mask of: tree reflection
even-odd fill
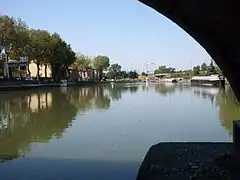
[[[238,120],[240,117],[240,107],[238,102],[231,88],[222,89],[212,88],[198,88],[194,90],[194,94],[201,97],[202,98],[211,100],[212,103],[215,103],[216,106],[219,107],[219,117],[221,125],[228,131],[230,135],[232,135],[233,125],[233,120]]]
[[[219,115],[222,126],[226,128],[228,131],[230,135],[232,135],[233,125],[233,120],[239,120],[240,116],[240,107],[238,102],[232,90],[233,89],[228,88],[220,93],[219,94],[216,99],[216,103],[219,107]]]
[[[94,108],[99,109],[108,109],[110,106],[111,101],[108,95],[106,94],[104,86],[94,86],[92,87],[73,88],[69,88],[68,92],[67,93],[68,98],[73,105],[77,108],[79,113],[85,112],[89,110]]]
[[[176,87],[175,85],[171,83],[172,84],[168,83],[170,84],[165,83],[161,83],[156,85],[155,86],[155,92],[156,92],[162,95],[166,96],[167,94],[171,94],[175,92],[176,88]]]
[[[140,85],[136,84],[132,83],[134,84],[117,84],[114,86],[106,86],[106,88],[108,92],[108,93],[112,100],[117,100],[117,101],[121,99],[123,94],[127,92],[134,93],[136,93],[138,90]]]
[[[212,103],[213,104],[216,99],[216,96],[220,94],[219,93],[224,89],[221,89],[213,87],[198,87],[196,88],[195,88],[193,92],[195,96],[205,99],[209,99]]]
[[[32,91],[26,91],[6,92],[0,94],[0,161],[4,162],[18,157],[22,157],[31,150],[31,143],[36,142],[47,142],[53,138],[61,138],[66,129],[70,127],[77,114],[85,113],[92,109],[96,109],[107,110],[111,105],[111,100],[120,100],[124,93],[136,93],[140,86],[144,86],[146,85],[132,84],[120,84],[113,87],[106,85],[87,87],[63,88],[62,89],[58,88]],[[174,92],[175,86],[166,87],[162,85],[154,85],[154,86],[158,92],[165,94],[169,92]]]
[[[0,147],[0,157],[3,161],[7,159],[15,158],[21,156],[22,156],[30,150],[29,144],[32,142],[46,142],[55,137],[60,138],[65,129],[68,128],[77,113],[77,108],[75,107],[68,101],[66,96],[58,90],[50,92],[42,92],[30,93],[28,94],[24,93],[19,96],[14,95],[14,93],[8,93],[8,96],[0,96]]]
[[[94,101],[94,107],[96,107],[98,109],[108,109],[110,106],[111,101],[109,97],[105,92],[104,90],[104,86],[97,86],[94,88],[97,88],[97,92],[98,92],[97,96],[95,96]]]
[[[25,155],[30,149],[30,144],[33,142],[47,142],[53,138],[61,138],[65,130],[70,127],[77,114],[86,112],[91,109],[95,108],[104,110],[110,107],[111,100],[106,91],[104,86],[93,86],[95,87],[68,88],[63,90],[58,88],[48,91],[30,91],[8,92],[0,95],[0,161],[4,162]]]

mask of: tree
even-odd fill
[[[80,73],[82,76],[82,72],[91,67],[91,59],[90,57],[80,53],[79,52],[76,56],[76,60],[73,64],[73,67],[77,69]]]
[[[50,55],[51,52],[49,50],[50,36],[48,32],[39,29],[35,30],[32,29],[30,32],[31,50],[31,58],[33,58],[29,61],[33,61],[37,66],[37,78],[41,77],[40,76],[40,66],[44,64],[46,64],[47,59]]]
[[[154,73],[157,74],[166,73],[166,69],[167,69],[165,65],[161,66],[159,66],[158,69],[156,69]]]
[[[45,79],[47,76],[47,68],[50,63],[50,61],[49,57],[50,57],[52,52],[51,51],[51,43],[50,43],[52,39],[50,38],[52,38],[49,32],[44,30],[36,30],[34,31],[33,32],[33,38],[32,40],[34,47],[37,47],[36,57],[34,57],[34,61],[37,65],[38,71],[38,79],[39,77],[39,71],[40,65],[44,65],[45,67]]]
[[[30,62],[34,62],[37,66],[37,77],[41,76],[40,75],[40,66],[45,65],[45,75],[47,75],[47,68],[50,64],[52,68],[52,74],[55,80],[58,81],[63,77],[65,77],[68,73],[68,66],[75,62],[76,58],[75,53],[72,49],[70,45],[65,42],[57,33],[51,34],[47,31],[38,29],[33,29],[29,30],[26,24],[23,20],[19,19],[15,19],[11,17],[4,15],[0,15],[0,53],[4,52],[4,58],[8,62],[9,57],[19,60],[21,56],[27,56],[29,61]],[[10,74],[11,77],[11,71]]]
[[[7,61],[8,59],[9,51],[11,51],[14,41],[15,43],[16,37],[15,25],[14,18],[12,17],[10,17],[6,15],[1,15],[0,18],[0,54],[4,49],[7,56]]]
[[[166,69],[166,73],[173,73],[177,70],[175,68],[169,67]]]
[[[8,50],[8,54],[11,59],[20,60],[20,57],[27,56],[28,58],[29,42],[29,30],[27,25],[23,20],[19,18],[20,19],[14,20],[15,35],[15,39],[12,43],[11,49]],[[12,72],[10,70],[9,74],[11,78],[12,75]],[[24,66],[24,67],[26,71],[26,66]],[[20,72],[20,77],[21,75],[21,70]],[[7,60],[8,62],[8,58],[7,56]],[[27,69],[29,70],[28,67]],[[28,72],[30,75],[29,71]],[[21,68],[22,70],[22,67]]]
[[[121,76],[121,66],[120,65],[116,63],[117,64],[112,64],[109,68],[107,75],[107,78],[112,79],[120,78]]]
[[[146,76],[148,75],[144,72],[142,72],[141,74],[142,76]]]
[[[158,69],[156,69],[154,73],[157,74],[173,73],[174,73],[176,69],[171,67],[166,67],[164,64],[163,66],[159,66]]]
[[[74,62],[74,66],[79,70],[84,70],[88,68],[90,68],[91,64],[91,58],[83,54],[78,53],[76,56],[76,61]]]
[[[29,35],[29,31],[28,27],[25,22],[21,19],[18,19],[14,21],[15,25],[15,30],[16,40],[13,44],[13,48],[11,52],[10,57],[14,59],[20,59],[21,56],[27,56],[28,54],[29,42],[30,38]]]
[[[135,71],[129,71],[128,74],[129,78],[134,79],[138,78],[138,73]]]
[[[193,74],[194,76],[198,76],[200,73],[200,66],[198,65],[196,66],[194,66],[193,69]]]
[[[70,44],[68,44],[65,48],[64,46],[65,50],[65,58],[63,62],[62,61],[63,65],[63,69],[67,74],[68,76],[69,72],[68,67],[72,65],[76,60],[76,55],[74,51],[72,49]],[[90,61],[88,65],[86,64],[88,68],[90,63]]]
[[[221,70],[218,66],[215,66],[215,70],[217,74],[222,75],[223,75],[222,71]]]
[[[95,57],[93,61],[93,65],[94,69],[98,70],[99,74],[99,78],[101,81],[102,77],[102,74],[105,69],[105,72],[110,65],[110,61],[108,57],[106,56],[102,56],[98,55],[100,56]]]
[[[216,71],[212,58],[208,69],[210,75],[211,74],[215,74],[216,72]]]
[[[201,68],[201,72],[202,70],[205,74],[208,70],[208,67],[206,63],[202,63]]]
[[[121,78],[128,78],[128,73],[124,70],[125,71],[121,71]]]
[[[55,33],[53,35],[52,33],[51,48],[51,56],[48,58],[52,59],[50,60],[51,64],[53,77],[54,81],[59,82],[61,78],[66,78],[67,75],[68,77],[68,67],[73,64],[76,60],[76,56],[72,49],[70,45],[68,44],[63,40],[62,39],[59,34]]]

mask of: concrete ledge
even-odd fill
[[[36,88],[51,87],[60,87],[60,84],[58,83],[54,84],[32,84],[12,85],[0,86],[0,91],[7,91],[11,90],[11,91],[15,90],[30,89]]]
[[[240,120],[236,120],[234,121],[233,122],[233,141],[235,146],[237,150],[240,150]]]
[[[53,83],[49,84],[18,84],[4,85],[0,85],[0,91],[9,91],[27,89],[45,88],[48,87],[61,87],[60,84],[61,83]],[[69,84],[68,87],[77,86],[81,86],[94,85],[101,84],[100,82],[90,81],[83,81],[81,82],[76,83],[72,84]]]
[[[231,179],[233,175],[232,174],[229,169],[226,169],[218,166],[219,161],[223,161],[223,164],[225,159],[220,157],[225,157],[226,154],[232,154],[234,151],[234,147],[233,143],[161,143],[151,147],[146,156],[139,170],[137,180],[156,180],[160,179],[165,180],[185,180],[189,179],[200,180],[212,180]]]

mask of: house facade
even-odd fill
[[[43,65],[40,65],[40,72],[39,70],[40,77],[48,77],[48,78],[52,77],[52,72],[51,65],[48,65],[47,68]],[[37,65],[33,62],[31,62],[28,66],[31,78],[32,77],[37,77]],[[46,69],[46,75],[45,72],[45,67]]]

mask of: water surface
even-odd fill
[[[53,178],[58,174],[58,179],[62,178],[101,179],[134,179],[141,163],[148,149],[154,144],[162,142],[231,142],[232,120],[239,118],[240,111],[232,91],[228,89],[224,90],[213,88],[193,87],[170,84],[116,84],[115,86],[105,85],[91,87],[67,88],[56,88],[28,91],[5,92],[0,94],[0,157],[5,163],[0,164],[2,177],[10,179],[10,175],[20,173],[23,179],[34,177],[34,172],[39,174],[39,179],[48,178]],[[55,167],[56,170],[48,167]]]

